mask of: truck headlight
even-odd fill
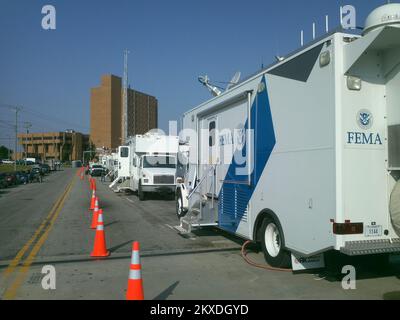
[[[149,183],[149,179],[144,179],[143,182],[145,183]]]

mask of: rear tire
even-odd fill
[[[284,249],[283,239],[283,235],[281,230],[276,222],[271,218],[265,218],[261,226],[260,232],[261,238],[261,243],[265,258],[266,262],[271,266],[275,268],[289,268],[291,264],[291,257],[289,252]]]

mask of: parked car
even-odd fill
[[[90,175],[93,176],[100,176],[102,175],[104,171],[104,167],[100,165],[92,165],[92,166],[89,171],[90,171]]]
[[[42,176],[43,174],[41,169],[39,168],[41,167],[36,167],[32,168],[29,174],[29,182],[42,182]]]
[[[6,180],[8,184],[8,186],[18,185],[18,181],[15,173],[6,173]]]
[[[3,159],[2,162],[4,164],[14,164],[14,161],[9,159]]]
[[[43,173],[45,174],[49,174],[51,170],[50,166],[47,164],[41,164],[40,166],[42,170]]]
[[[25,172],[21,171],[16,173],[16,177],[18,181],[18,183],[23,184],[25,184],[29,183],[29,174]]]
[[[34,164],[36,165],[32,166],[32,171],[33,169],[38,170],[43,176],[46,172],[46,168],[42,167],[42,164]]]
[[[0,189],[3,188],[7,188],[8,186],[8,182],[6,180],[6,174],[4,173],[0,173]]]

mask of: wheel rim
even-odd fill
[[[278,256],[281,250],[281,239],[279,230],[275,224],[274,223],[270,223],[267,227],[265,233],[265,243],[267,251],[270,256],[274,258]]]

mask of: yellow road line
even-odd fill
[[[17,254],[13,260],[12,260],[7,268],[3,273],[3,280],[6,280],[13,272],[18,265],[25,254],[26,252],[34,242],[46,225],[51,218],[51,217],[54,213],[55,210],[58,206],[65,192],[62,195],[56,202],[50,211],[49,215],[45,218],[34,234],[31,238],[22,248]],[[71,181],[70,185],[73,182]]]
[[[14,299],[16,295],[17,291],[22,284],[26,274],[27,273],[37,254],[48,237],[51,230],[63,207],[64,204],[76,180],[73,177],[73,179],[63,194],[52,209],[49,215],[42,224],[39,228],[35,234],[39,234],[41,229],[45,227],[51,216],[51,219],[43,233],[37,242],[32,249],[29,255],[24,261],[22,265],[18,270],[18,273],[16,278],[9,288],[5,292],[2,299]],[[9,274],[15,269],[18,264],[13,263],[13,267],[11,265],[8,267],[13,269],[7,274]],[[32,240],[31,244],[34,240],[31,239],[29,242]],[[26,247],[28,243],[24,247]]]

